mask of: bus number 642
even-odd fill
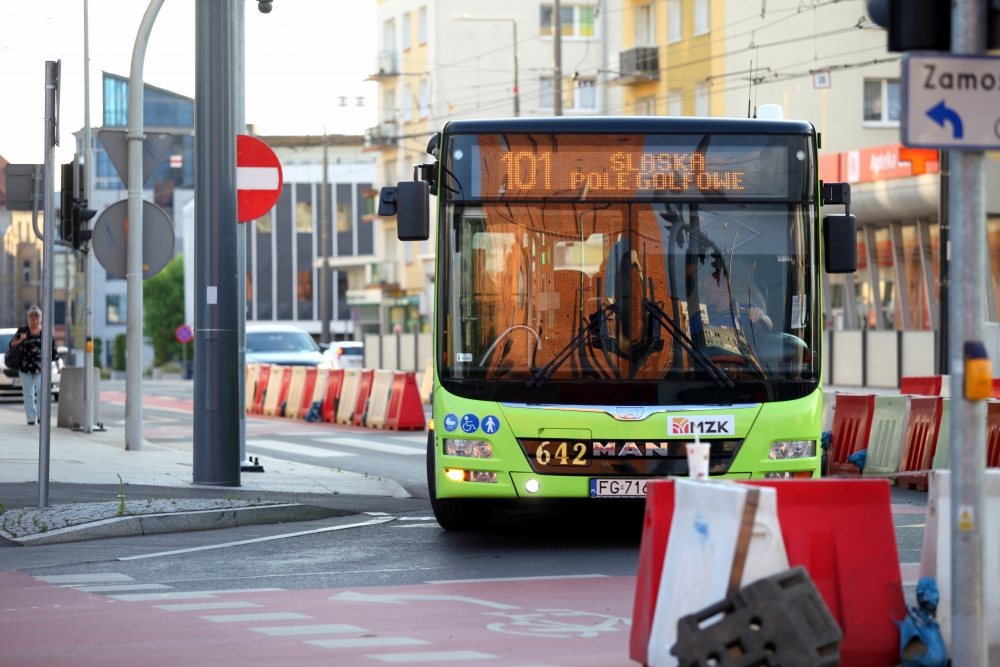
[[[568,453],[568,443],[562,441],[551,454],[547,447],[552,444],[551,441],[544,441],[539,444],[535,456],[537,462],[541,465],[549,465],[553,457],[559,461],[558,465],[568,465],[570,457]],[[585,458],[587,452],[587,448],[585,444],[577,442],[573,444],[572,448],[573,454],[572,465],[586,466],[587,462]]]

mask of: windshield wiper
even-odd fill
[[[572,352],[582,341],[587,334],[599,331],[601,326],[608,317],[609,312],[615,311],[615,306],[606,305],[602,311],[591,316],[589,325],[583,328],[548,362],[533,375],[527,382],[527,387],[542,386],[562,364],[572,356]]]
[[[659,305],[644,298],[643,306],[675,340],[680,347],[689,353],[708,374],[720,388],[725,387],[734,388],[734,383],[730,376],[717,365],[701,350],[695,346],[693,342],[676,324]]]

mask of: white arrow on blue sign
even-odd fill
[[[910,147],[961,150],[1000,150],[1000,57],[936,53],[932,54],[906,53],[903,58],[902,66],[903,106],[901,120],[901,142]]]

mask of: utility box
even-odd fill
[[[84,385],[85,371],[84,367],[64,367],[61,372],[58,406],[57,427],[64,428],[71,428],[77,424],[82,424],[84,420]],[[93,386],[94,390],[93,403],[93,425],[101,423],[100,396],[100,369],[94,367],[93,372]]]

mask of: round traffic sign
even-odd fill
[[[247,222],[259,218],[272,209],[280,194],[283,183],[283,174],[280,162],[271,148],[263,141],[255,137],[247,135],[237,135],[237,174],[238,222]]]
[[[102,212],[94,226],[91,244],[96,257],[101,265],[107,272],[120,279],[126,279],[127,267],[127,200],[122,200],[113,204]],[[173,256],[175,241],[174,229],[169,217],[160,207],[149,201],[143,201],[143,280],[147,279],[157,274],[163,269]]]
[[[175,336],[178,341],[183,344],[190,343],[193,339],[193,330],[188,324],[180,324],[175,331]]]

